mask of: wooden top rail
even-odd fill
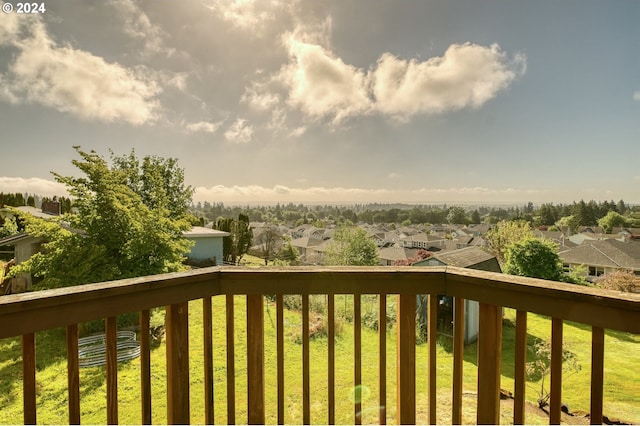
[[[10,324],[0,328],[0,339],[101,318],[223,294],[346,294],[361,293],[412,294],[423,293],[448,295],[495,305],[509,307],[600,327],[640,334],[640,294],[623,293],[575,285],[452,267],[309,267],[264,268],[212,267],[184,272],[144,277],[0,297],[0,324]]]

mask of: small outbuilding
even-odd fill
[[[198,226],[196,226],[182,234],[187,238],[195,243],[191,248],[190,252],[186,254],[190,264],[201,265],[209,264],[210,266],[223,264],[223,239],[231,234],[227,232]]]
[[[437,254],[414,264],[414,266],[451,266],[502,273],[502,272],[496,256],[479,247],[473,246],[447,252]],[[465,344],[474,342],[477,339],[479,327],[479,305],[477,301],[465,300],[464,340]],[[453,306],[452,298],[443,295],[440,300],[440,304],[446,306]]]

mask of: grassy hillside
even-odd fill
[[[605,381],[605,414],[640,423],[640,378],[636,366],[640,364],[639,337],[609,331],[606,338]],[[66,372],[64,330],[60,329],[37,334],[38,423],[67,423]],[[302,424],[302,357],[300,343],[301,317],[299,313],[286,311],[285,315],[286,423]],[[0,344],[0,423],[14,423],[22,418],[20,339],[4,339]],[[588,328],[566,323],[564,331],[566,345],[578,355],[583,371],[564,380],[563,399],[574,410],[589,410],[590,333]],[[342,334],[336,340],[336,420],[338,424],[353,423],[353,330],[351,324],[345,322]],[[202,338],[202,302],[190,302],[190,317],[191,423],[204,423],[203,351]],[[80,373],[82,423],[106,424],[106,391],[104,366],[82,369]],[[377,362],[378,358],[377,333],[366,328],[362,333],[363,379],[363,423],[377,423],[378,404]],[[215,415],[216,423],[227,424],[226,406],[224,298],[218,296],[214,301],[214,341]],[[316,338],[311,342],[311,423],[327,423],[326,404],[327,351],[325,338]],[[139,392],[139,359],[119,366],[119,423],[137,424],[141,422]],[[244,297],[236,297],[235,325],[236,341],[236,422],[246,423],[246,345]],[[267,423],[276,423],[276,407],[275,306],[266,304],[265,309],[265,350]],[[438,381],[438,423],[450,422],[452,359],[447,338],[442,335],[437,355]],[[153,422],[166,423],[165,374],[165,348],[163,342],[152,350]],[[476,345],[466,347],[464,369],[464,423],[475,422],[474,394],[476,390]],[[427,345],[419,345],[417,349],[417,401],[418,423],[427,423]],[[388,360],[387,379],[387,404],[388,421],[393,424],[395,412],[395,332],[387,333]],[[502,388],[513,390],[513,344],[515,331],[507,322],[504,332]],[[529,315],[529,337],[549,338],[550,330],[549,319]],[[536,384],[527,388],[527,399],[535,401]],[[549,422],[543,418],[526,418],[529,423]],[[511,421],[511,413],[505,412],[502,417],[503,424]],[[515,313],[507,309],[506,319],[515,319]]]

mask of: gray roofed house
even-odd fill
[[[385,247],[378,250],[378,253],[380,261],[380,265],[385,266],[389,266],[393,265],[397,261],[405,261],[416,256],[418,252],[418,249],[399,247]]]
[[[588,267],[588,277],[596,277],[617,270],[632,270],[636,275],[640,275],[640,242],[634,241],[629,241],[625,242],[614,239],[608,239],[606,240],[600,240],[588,241],[576,247],[560,252],[559,255],[565,266],[575,266],[584,265]]]

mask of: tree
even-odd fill
[[[449,224],[464,224],[468,223],[467,212],[463,208],[458,206],[455,206],[450,208],[446,218]]]
[[[531,237],[527,237],[507,246],[505,253],[505,263],[503,267],[503,272],[508,274],[559,281],[563,275],[562,263],[558,254],[556,244],[548,240],[544,240]]]
[[[568,228],[570,233],[575,233],[580,225],[580,222],[577,217],[573,215],[568,215],[570,216],[564,216],[557,221],[556,225],[561,228],[565,227]]]
[[[476,208],[471,214],[471,223],[476,224],[480,224],[481,222],[481,218],[480,214]]]
[[[604,229],[606,233],[611,233],[613,227],[622,227],[629,226],[629,221],[625,217],[618,213],[614,211],[609,211],[605,216],[597,220],[598,225]]]
[[[291,244],[291,238],[287,235],[283,236],[284,243],[282,247],[277,256],[278,259],[287,264],[293,264],[298,261],[299,254],[298,250]]]
[[[633,271],[625,270],[615,270],[617,271],[610,272],[597,278],[595,281],[596,286],[607,289],[617,291],[630,292],[640,285],[640,277],[636,276]]]
[[[228,218],[218,218],[213,227],[218,230],[229,232],[229,236],[223,238],[223,253],[224,261],[234,264],[238,264],[242,258],[248,251],[251,246],[253,237],[253,233],[249,225],[249,218],[245,215],[239,214],[238,219]]]
[[[127,186],[141,197],[143,203],[152,209],[161,208],[167,209],[170,217],[174,219],[179,219],[185,216],[188,212],[194,190],[191,186],[184,186],[184,170],[178,167],[177,159],[152,156],[146,156],[141,163],[135,156],[133,149],[128,156],[117,156],[111,153],[114,169],[124,173]]]
[[[325,255],[325,264],[331,265],[375,266],[379,264],[379,258],[376,244],[364,229],[357,227],[348,227],[344,226],[337,229],[334,234],[333,240],[327,247]]]
[[[550,396],[550,392],[545,388],[545,382],[551,371],[551,342],[538,338],[533,345],[527,346],[532,355],[534,360],[526,363],[526,370],[527,378],[532,381],[540,380],[540,388],[537,392],[537,401],[540,408],[547,407]],[[566,349],[562,349],[562,368],[563,378],[581,371],[581,365],[576,354]]]
[[[84,152],[78,147],[74,147],[81,160],[72,160],[72,164],[83,173],[83,177],[68,177],[53,173],[58,182],[65,184],[70,195],[75,198],[74,206],[78,211],[53,220],[42,220],[29,215],[22,215],[27,234],[44,239],[42,251],[16,267],[12,273],[26,272],[43,278],[38,287],[51,288],[177,271],[183,268],[182,263],[191,244],[182,234],[190,225],[185,221],[171,218],[168,207],[168,200],[150,206],[145,203],[140,195],[130,188],[126,174],[116,164],[111,166],[96,152]]]
[[[265,265],[267,265],[269,260],[272,260],[277,252],[279,251],[282,245],[282,238],[278,230],[277,226],[273,225],[269,225],[258,235],[257,239],[260,249],[259,249],[265,262]]]
[[[525,221],[501,221],[483,236],[483,239],[489,244],[489,248],[496,257],[501,265],[504,263],[506,250],[508,246],[524,238],[533,236],[529,223]]]

